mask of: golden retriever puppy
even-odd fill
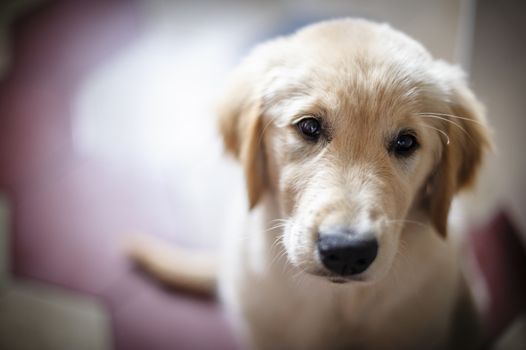
[[[485,150],[491,146],[482,107],[468,88],[462,70],[430,56],[420,44],[389,26],[356,19],[342,19],[311,25],[290,36],[264,43],[255,49],[236,71],[220,107],[220,129],[226,148],[243,165],[250,209],[244,229],[230,234],[219,270],[219,290],[226,307],[248,346],[257,349],[433,349],[468,348],[476,345],[476,318],[452,248],[447,239],[447,219],[451,201],[456,193],[473,182]],[[200,289],[210,287],[214,277],[202,262],[196,271],[182,258],[167,257],[166,251],[158,256],[155,244],[132,246],[132,255],[147,268],[170,282]]]

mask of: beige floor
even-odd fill
[[[72,349],[103,350],[111,348],[110,322],[106,311],[94,300],[55,288],[35,283],[18,281],[10,287],[0,292],[0,349],[25,349],[66,350]]]

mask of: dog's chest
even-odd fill
[[[440,322],[436,316],[426,321],[424,314],[415,315],[415,308],[419,308],[417,298],[413,302],[401,298],[396,306],[396,302],[384,303],[373,297],[369,298],[361,292],[347,291],[343,292],[321,287],[309,281],[275,284],[276,280],[266,285],[265,279],[259,279],[259,283],[253,280],[241,299],[244,319],[248,322],[250,335],[259,349],[391,349],[395,346],[400,349],[416,349],[414,343],[420,343],[421,339],[416,339],[415,335],[429,336],[430,340],[444,337],[442,326],[435,324]]]

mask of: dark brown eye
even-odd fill
[[[297,126],[300,131],[305,138],[312,141],[316,141],[319,137],[321,133],[321,125],[319,121],[315,118],[311,117],[307,118],[305,118],[301,120],[297,123]]]
[[[394,153],[397,156],[401,157],[405,157],[409,156],[417,149],[419,145],[415,135],[407,132],[403,132],[398,135],[392,142],[390,146],[390,151]]]

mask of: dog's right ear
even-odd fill
[[[256,78],[250,70],[241,68],[234,75],[219,106],[219,129],[222,136],[226,151],[233,155],[242,164],[244,173],[250,209],[254,208],[259,201],[265,189],[265,163],[263,145],[261,106],[261,100],[256,91]]]

